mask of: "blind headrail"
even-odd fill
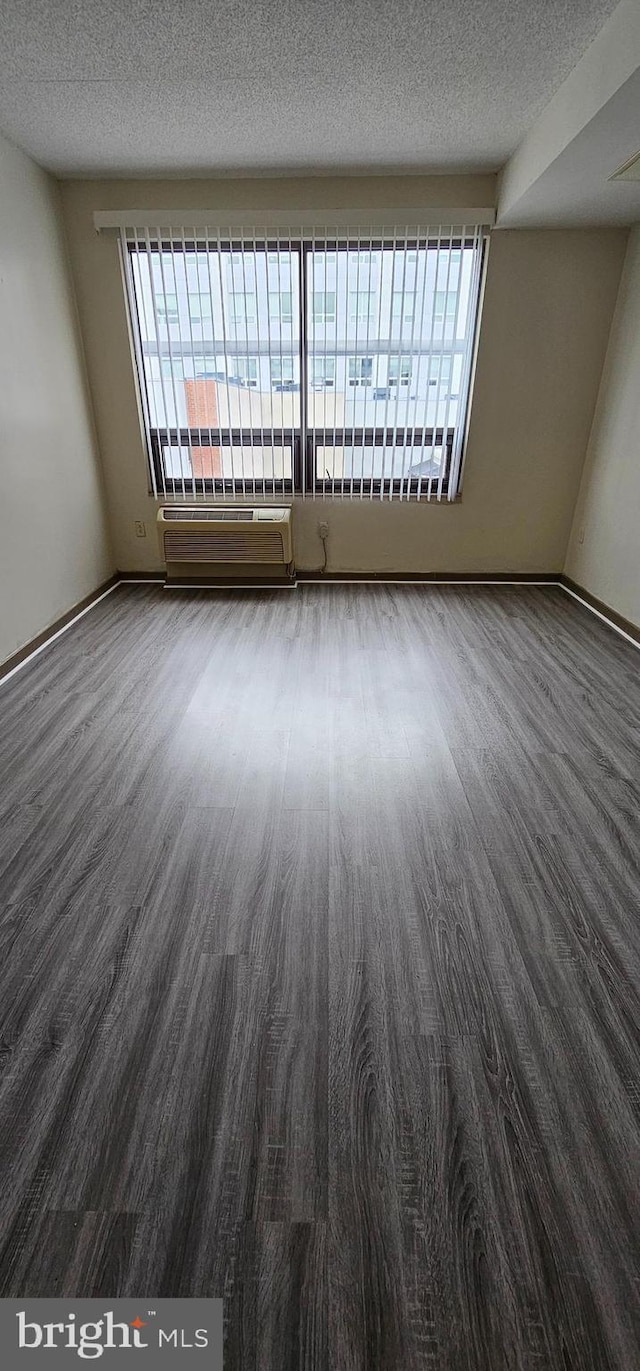
[[[330,226],[332,230],[345,228],[353,232],[392,230],[400,223],[408,229],[421,229],[434,224],[449,229],[471,224],[489,228],[495,224],[495,210],[491,208],[423,207],[418,208],[318,210],[307,211],[234,209],[223,210],[119,210],[95,211],[92,217],[97,232],[165,229],[179,232],[186,228],[245,232],[268,229],[285,230],[300,236],[301,230],[313,230],[316,235]]]

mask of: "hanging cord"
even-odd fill
[[[319,570],[322,575],[327,571],[328,555],[328,545],[329,528],[327,522],[322,522],[318,524],[318,533],[323,545],[323,549],[324,555],[322,565]]]

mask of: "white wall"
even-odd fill
[[[323,552],[316,528],[320,516],[329,523],[329,568],[336,571],[487,572],[559,572],[562,568],[624,256],[627,230],[497,231],[492,238],[473,408],[462,499],[452,504],[362,501],[328,502],[295,501],[295,558],[301,570],[319,566]],[[91,181],[63,183],[63,204],[108,491],[115,554],[119,570],[159,571],[161,564],[154,526],[156,505],[150,493],[135,389],[116,236],[112,233],[95,234],[93,210],[299,207],[330,220],[331,208],[422,205],[428,223],[430,205],[490,205],[496,188],[490,177],[381,178],[237,181]],[[147,538],[135,537],[135,520],[146,523]]]
[[[565,573],[614,610],[640,627],[640,224],[631,231],[590,440],[565,565]]]
[[[58,192],[55,182],[24,155],[0,137],[0,463],[2,496],[0,506],[0,661],[6,659],[108,578],[113,570],[93,426],[65,248]]]

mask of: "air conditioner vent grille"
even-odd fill
[[[285,521],[287,510],[282,508],[254,508],[242,506],[235,509],[216,507],[191,507],[169,506],[162,509],[162,522],[259,522],[264,523]]]
[[[279,531],[263,528],[250,533],[214,532],[197,532],[179,531],[165,532],[164,539],[165,558],[169,561],[194,562],[255,563],[282,563],[284,559],[283,541]]]
[[[213,508],[187,508],[172,507],[164,509],[164,521],[200,521],[204,522],[231,521],[245,521],[252,518],[253,511],[237,510],[221,510]]]

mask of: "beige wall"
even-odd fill
[[[625,230],[496,232],[492,239],[473,409],[462,500],[452,505],[364,501],[322,503],[295,501],[296,561],[302,569],[319,565],[322,551],[316,530],[319,516],[330,524],[329,565],[332,570],[550,572],[562,567],[624,253]],[[68,182],[61,190],[106,477],[117,564],[121,570],[154,570],[160,567],[134,383],[115,234],[93,230],[94,209],[193,208],[317,210],[329,219],[332,209],[487,205],[495,202],[495,182],[487,177],[395,178],[164,182]],[[134,520],[147,523],[147,539],[135,538]]]
[[[640,224],[631,231],[591,435],[565,565],[566,574],[622,615],[640,627]]]
[[[2,498],[0,506],[0,661],[7,658],[104,581],[113,570],[83,362],[67,264],[57,189],[53,181],[24,155],[0,138],[0,462]]]

